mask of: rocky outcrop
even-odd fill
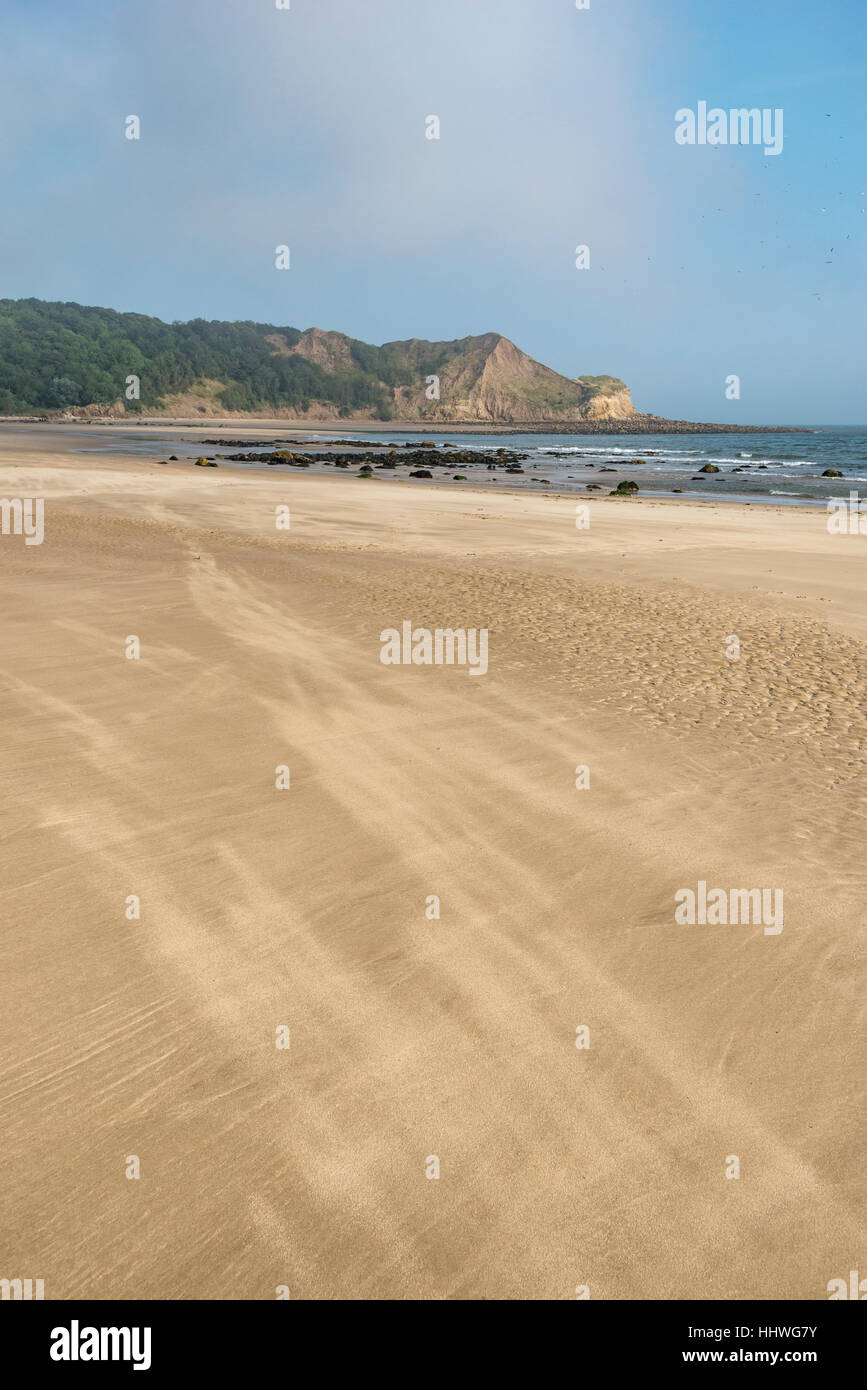
[[[589,420],[628,420],[636,414],[629,389],[621,384],[621,387],[593,396],[588,403],[585,418]]]
[[[437,371],[439,398],[428,400],[423,379],[415,388],[407,386],[394,389],[394,414],[399,418],[446,423],[491,423],[510,424],[581,421],[612,418],[623,419],[635,413],[629,391],[623,382],[611,377],[569,379],[536,361],[503,336],[492,334],[480,338],[460,340],[448,346],[459,350]],[[425,345],[437,348],[445,345]]]

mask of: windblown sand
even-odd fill
[[[402,483],[61,458],[6,442],[0,461],[0,496],[46,498],[45,543],[0,536],[4,800],[0,1004],[0,1277],[43,1277],[47,1298],[273,1299],[280,1285],[298,1299],[570,1299],[585,1285],[593,1298],[825,1298],[828,1280],[865,1266],[863,1120],[867,611],[863,602],[867,537],[830,537],[821,510],[592,500],[589,530],[575,528],[575,499]],[[379,632],[409,619],[415,626],[489,628],[489,671],[382,665]],[[697,884],[784,889],[785,927],[676,925],[674,893]],[[291,505],[291,531],[276,530],[275,506]],[[590,789],[575,789],[576,766],[590,767]],[[140,921],[125,916],[129,894],[141,898]],[[124,658],[130,635],[141,639],[141,659]],[[290,790],[274,787],[281,764],[291,768]]]

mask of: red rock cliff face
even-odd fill
[[[490,334],[494,346],[475,348],[450,363],[439,374],[439,400],[428,400],[424,391],[402,388],[395,392],[396,415],[441,422],[454,421],[502,423],[560,422],[610,418],[623,419],[635,414],[630,394],[625,384],[612,378],[585,379],[585,383],[562,376],[528,356],[506,338]]]

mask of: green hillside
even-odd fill
[[[87,407],[116,407],[131,413],[168,410],[188,393],[201,413],[299,413],[320,410],[343,417],[394,418],[396,404],[421,416],[447,418],[450,411],[510,416],[510,409],[563,413],[579,418],[592,400],[625,392],[624,384],[611,377],[569,379],[537,364],[496,332],[442,343],[414,339],[376,347],[334,332],[248,322],[193,321],[169,323],[143,315],[69,303],[0,299],[0,414],[55,412]],[[449,394],[439,403],[426,400],[425,381],[440,374]],[[125,382],[130,375],[139,378],[139,399],[125,400]]]

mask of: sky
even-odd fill
[[[69,6],[37,0],[0,0],[0,297],[76,301],[177,320],[197,317],[336,329],[375,344],[403,338],[452,339],[496,330],[565,376],[609,374],[627,381],[637,409],[673,418],[740,423],[865,424],[867,173],[865,168],[867,4],[858,0],[590,0],[586,10],[571,0],[293,0],[285,10],[274,0],[77,0]],[[783,147],[776,156],[755,145],[677,143],[675,113],[707,107],[783,110]],[[274,265],[278,245],[290,246],[291,269]],[[129,115],[140,118],[140,140],[125,138]],[[577,246],[589,246],[589,268],[576,269]],[[439,118],[439,140],[425,138],[431,115]]]

